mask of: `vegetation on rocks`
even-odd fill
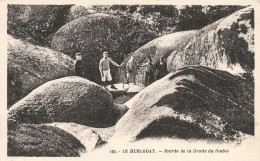
[[[167,60],[168,70],[173,72],[180,68],[190,65],[200,65],[207,66],[213,68],[227,71],[233,74],[240,75],[248,75],[252,78],[252,73],[254,69],[254,52],[253,48],[254,44],[254,36],[253,15],[254,11],[252,7],[248,7],[238,11],[233,14],[214,23],[205,27],[197,32],[196,36],[192,37],[190,41],[184,46],[182,50],[177,51],[173,51]]]
[[[240,18],[236,21],[238,22],[233,22],[230,28],[226,28],[218,30],[219,42],[220,40],[219,45],[224,49],[221,51],[226,51],[226,53],[230,59],[230,63],[234,64],[239,63],[244,70],[251,73],[254,68],[254,53],[253,49],[254,41],[253,37],[254,23],[254,10],[246,10],[248,11],[240,15]],[[251,40],[246,37],[252,37]]]

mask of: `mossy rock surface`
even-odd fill
[[[57,122],[71,122],[89,126],[94,127],[106,127],[113,126],[116,122],[120,114],[120,110],[114,108],[113,104],[112,95],[100,86],[90,81],[80,77],[75,77],[66,77],[47,82],[41,86],[34,90],[28,95],[24,98],[12,106],[9,110],[8,114],[8,118],[13,124],[26,123],[36,123],[34,124]]]
[[[81,152],[85,152],[85,147],[72,135],[56,127],[45,125],[25,124],[21,124],[16,127],[8,129],[8,145],[7,149],[8,153],[7,156],[17,156],[24,157],[22,156],[30,157],[34,156],[41,157],[75,157],[80,156]]]
[[[8,34],[25,41],[36,45],[45,46],[50,46],[51,41],[54,34],[60,27],[66,23],[66,18],[69,11],[72,5],[24,5],[8,4],[8,13],[7,30]]]
[[[73,68],[74,60],[68,56],[64,54],[47,48],[41,47],[26,43],[21,40],[8,36],[8,45],[7,49],[8,61],[7,75],[8,79],[7,78],[8,100],[8,107],[9,107],[31,92],[34,89],[38,87],[48,81],[67,76],[74,74]]]
[[[168,70],[173,72],[180,68],[190,65],[201,65],[221,70],[227,71],[233,74],[238,75],[245,76],[249,76],[253,77],[254,65],[254,9],[251,7],[247,7],[236,12],[227,17],[221,19],[205,27],[197,32],[196,36],[192,37],[188,43],[184,46],[182,50],[174,50],[168,58],[167,60]]]
[[[124,104],[130,109],[127,112],[119,121],[116,125],[116,131],[112,139],[124,139],[130,141],[136,140],[148,137],[172,137],[188,139],[204,139],[223,140],[227,141],[234,140],[239,141],[240,137],[244,134],[254,135],[254,85],[247,83],[245,79],[232,75],[227,72],[200,66],[190,66],[178,70],[174,73],[171,73],[147,87]]]

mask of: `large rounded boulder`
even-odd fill
[[[85,67],[85,77],[92,81],[96,82],[100,82],[100,75],[98,74],[99,70],[99,62],[102,57],[102,53],[107,50],[110,54],[110,57],[119,64],[124,58],[124,54],[129,53],[132,49],[129,48],[138,48],[153,39],[155,35],[151,33],[148,29],[144,28],[140,28],[139,23],[127,18],[118,18],[118,17],[106,14],[99,13],[97,14],[93,14],[78,18],[68,23],[59,29],[54,36],[51,44],[51,48],[58,51],[62,52],[74,58],[76,52],[81,52],[83,56],[83,60]],[[115,73],[114,68],[111,73]]]
[[[227,72],[203,67],[194,67],[190,66],[179,70],[175,73],[171,73],[147,87],[124,104],[129,108],[127,113],[120,119],[116,125],[116,131],[112,139],[121,139],[129,141],[150,137],[171,137],[189,139],[199,139],[234,140],[239,141],[245,134],[254,135],[254,87],[253,83],[248,82],[240,77],[231,75]]]
[[[115,131],[115,130],[114,126],[106,128],[95,128],[78,124],[72,123],[60,123],[54,122],[56,123],[47,124],[61,129],[71,134],[75,137],[86,147],[86,151],[89,152],[90,152],[107,143],[107,141],[111,138]]]
[[[212,24],[209,25],[198,31],[194,37],[180,50],[174,50],[168,58],[167,60],[168,66],[168,70],[173,72],[180,68],[190,65],[201,65],[213,68],[215,69],[224,70],[237,75],[251,76],[252,77],[254,69],[254,11],[253,7],[247,7],[236,12],[227,17],[221,19]]]
[[[92,6],[78,5],[74,5],[76,6],[73,6],[70,8],[68,13],[66,17],[66,21],[67,23],[81,17],[92,14],[96,13],[96,11],[92,9]]]
[[[81,152],[85,152],[85,148],[80,141],[70,134],[56,127],[49,126],[45,125],[25,124],[21,124],[14,128],[8,128],[8,142],[7,146],[8,156],[17,156],[24,157],[22,156],[53,157],[73,157],[80,156]]]
[[[8,60],[8,69],[7,67],[8,72],[7,74],[8,78],[7,82],[8,94],[8,106],[10,106],[28,94],[34,89],[38,87],[48,81],[59,78],[71,75],[74,73],[73,68],[74,60],[68,56],[62,53],[51,50],[43,47],[35,46],[30,44],[14,38],[8,35],[8,46],[7,50]]]
[[[7,32],[15,37],[20,38],[28,42],[42,46],[49,46],[54,33],[63,25],[65,24],[66,16],[69,10],[72,5],[16,5],[8,4],[8,11]]]
[[[63,122],[72,122],[84,125],[95,127],[106,127],[114,125],[120,115],[120,111],[114,108],[112,100],[112,95],[104,89],[96,84],[83,78],[77,77],[66,77],[51,81],[44,84],[31,92],[31,93],[11,107],[8,112],[8,120],[10,124],[25,123],[33,123],[37,124],[40,123]]]

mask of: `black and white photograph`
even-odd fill
[[[6,42],[0,45],[6,48],[5,84],[6,88],[6,101],[2,107],[5,112],[6,132],[4,140],[6,147],[6,158],[10,160],[49,157],[61,158],[74,157],[81,158],[85,161],[104,158],[136,159],[141,156],[145,160],[159,160],[165,158],[172,160],[193,160],[193,156],[202,160],[260,160],[260,156],[256,154],[260,142],[253,142],[260,139],[256,131],[259,124],[256,120],[256,99],[257,61],[255,52],[256,30],[256,5],[248,4],[217,5],[213,4],[179,4],[178,3],[140,3],[134,4],[125,2],[121,4],[79,3],[50,4],[26,3],[7,3],[4,22],[6,26]],[[241,154],[241,158],[236,154]]]

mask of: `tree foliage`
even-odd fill
[[[214,6],[190,5],[181,6],[167,5],[112,5],[110,6],[93,6],[93,8],[96,12],[100,12],[115,15],[126,15],[131,17],[139,21],[142,21],[150,30],[158,35],[163,35],[179,31],[191,30],[195,29],[199,29],[224,17],[225,17],[238,10],[246,6],[238,6],[234,5],[226,6],[222,5]]]
[[[62,5],[8,5],[8,33],[16,37],[21,38],[31,43],[43,46],[49,46],[54,33],[62,26],[70,21],[83,16],[94,13],[103,13],[118,16],[122,21],[126,19],[134,20],[143,25],[134,27],[138,30],[138,27],[142,28],[146,28],[158,36],[180,31],[199,29],[244,7],[246,6],[237,6],[233,5],[227,6],[206,6],[196,5],[192,6],[156,5],[102,5],[84,6]],[[135,36],[132,36],[133,39],[129,39],[128,43],[131,41],[135,41]],[[129,26],[136,25],[129,21]],[[132,50],[134,48],[126,50]]]
[[[177,25],[178,25],[178,30],[182,31],[185,30],[199,29],[207,25],[208,23],[208,21],[206,17],[206,14],[202,12],[203,8],[203,6],[185,6],[185,8],[181,10],[180,11],[179,21]]]
[[[214,6],[207,6],[204,8],[205,12],[208,22],[208,23],[212,23],[219,19],[220,19],[229,15],[236,11],[245,7],[246,6],[231,5],[233,6],[224,5],[226,6],[222,5],[218,5]]]

